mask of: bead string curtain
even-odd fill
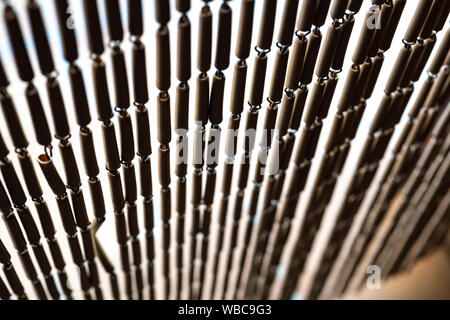
[[[385,278],[404,271],[443,242],[450,227],[449,205],[450,37],[448,0],[283,0],[154,0],[52,0],[1,1],[0,98],[2,113],[0,120],[0,208],[3,220],[0,224],[0,299],[276,299],[337,297],[364,285],[367,265],[379,265]]]

